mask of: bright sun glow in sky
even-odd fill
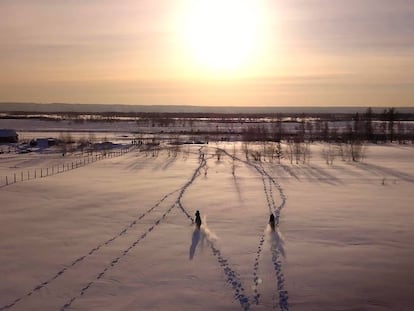
[[[412,106],[414,102],[414,0],[408,0],[145,0],[0,0],[0,102],[44,102],[109,103],[157,105],[299,106]]]
[[[188,51],[190,58],[206,69],[215,72],[230,71],[237,71],[242,69],[252,63],[257,55],[257,51],[261,44],[260,39],[262,31],[261,26],[264,17],[260,9],[261,1],[247,0],[198,0],[189,2],[183,13],[182,32],[184,43]]]

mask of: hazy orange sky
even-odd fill
[[[266,106],[414,106],[414,0],[408,0],[220,0],[117,0],[0,0],[0,101],[139,104],[152,104]]]

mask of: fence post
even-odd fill
[[[27,179],[30,180],[30,171],[28,169],[27,175]]]
[[[6,174],[6,185],[8,185],[8,176]]]
[[[21,181],[23,181],[23,172],[21,172]]]
[[[14,173],[14,183],[16,183],[16,173]]]

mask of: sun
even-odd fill
[[[203,67],[208,70],[221,71],[240,70],[250,64],[254,59],[260,45],[262,16],[258,5],[261,1],[253,0],[194,0],[188,1],[182,21],[182,31],[185,48],[189,53],[189,55],[198,65]]]

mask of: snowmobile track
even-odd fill
[[[166,212],[150,227],[133,243],[127,248],[117,257],[112,260],[97,276],[95,280],[91,281],[84,286],[80,291],[78,295],[73,297],[65,304],[59,309],[62,311],[68,309],[73,303],[75,301],[86,293],[86,292],[95,282],[103,277],[107,271],[114,267],[120,260],[124,257],[144,239],[151,232],[160,224],[173,209],[173,208],[178,206],[180,208],[185,212],[184,208],[182,207],[181,200],[185,192],[188,188],[200,174],[200,171],[205,164],[206,164],[205,160],[200,157],[199,160],[199,165],[188,182],[184,186],[170,194],[180,191],[178,196],[176,200]],[[186,216],[191,218],[187,212]],[[201,154],[201,147],[200,152]]]
[[[50,284],[55,280],[63,275],[68,269],[75,267],[79,263],[85,260],[89,256],[96,252],[101,248],[108,245],[123,235],[125,235],[129,229],[135,226],[138,222],[140,220],[149,214],[164,201],[170,196],[179,191],[179,195],[175,202],[169,210],[173,207],[179,203],[183,195],[186,190],[194,181],[196,177],[200,175],[200,171],[205,164],[205,162],[201,161],[201,154],[200,156],[200,164],[197,168],[192,176],[188,182],[184,184],[181,188],[175,190],[165,195],[159,201],[133,221],[116,235],[104,242],[91,249],[88,253],[79,257],[73,261],[66,267],[65,267],[60,270],[53,276],[47,280],[42,282],[37,285],[31,290],[22,296],[17,298],[13,301],[5,305],[0,307],[0,311],[7,310],[13,307],[18,303],[24,299],[30,296]],[[153,230],[155,228],[150,228],[149,232],[145,233],[144,236]],[[164,216],[155,223],[158,225]],[[93,284],[91,284],[86,288],[88,288]],[[135,243],[134,247],[137,245]],[[201,147],[200,150],[201,153]]]
[[[254,262],[253,269],[253,283],[254,293],[253,300],[256,305],[260,304],[259,298],[260,300],[260,293],[258,289],[259,283],[259,278],[258,274],[259,268],[259,262],[265,239],[265,235],[263,234],[260,238],[259,243]]]
[[[225,154],[231,158],[252,167],[258,172],[262,179],[264,192],[266,197],[269,212],[275,216],[275,223],[276,229],[279,225],[281,211],[285,205],[287,199],[281,186],[263,167],[249,161],[242,160],[228,153],[227,150],[219,149]],[[271,247],[272,261],[276,277],[276,285],[279,298],[279,309],[282,311],[289,311],[288,297],[288,293],[285,287],[285,280],[282,267],[282,263],[280,259],[280,251],[275,243],[271,243]],[[260,237],[253,267],[253,283],[254,293],[253,300],[255,304],[259,304],[260,293],[258,289],[259,283],[258,270],[259,272],[259,263],[264,243],[265,233]],[[281,201],[281,203],[277,206],[274,199],[272,188],[274,187],[278,190]],[[273,304],[273,309],[277,308],[277,304]]]
[[[226,281],[232,288],[234,292],[233,295],[235,300],[238,300],[240,304],[244,311],[250,310],[250,305],[248,297],[244,294],[244,288],[235,271],[231,268],[228,260],[222,255],[220,250],[214,246],[214,242],[207,238],[207,241],[213,254],[216,258],[218,263],[223,269],[223,271],[226,277]],[[200,170],[206,165],[206,161],[205,157],[200,148],[199,151],[199,159],[200,165],[193,176],[193,179],[200,175]],[[194,218],[190,214],[184,207],[181,201],[183,193],[179,197],[177,201],[177,205],[189,220],[194,224]],[[186,190],[190,186],[192,182],[187,185]]]
[[[234,292],[233,295],[234,299],[239,301],[240,305],[246,311],[250,310],[250,305],[248,297],[244,293],[244,288],[235,271],[231,268],[228,260],[222,255],[220,250],[216,247],[214,245],[213,241],[209,240],[207,236],[207,241],[209,246],[212,251],[213,255],[216,257],[217,261],[222,268],[224,273],[226,277],[226,281],[232,288]],[[194,219],[183,206],[181,202],[178,202],[178,206],[182,211],[188,219],[190,219],[192,223],[194,223]]]
[[[25,298],[30,296],[36,292],[50,284],[57,279],[63,275],[69,269],[74,267],[81,262],[96,252],[103,247],[108,245],[120,237],[126,234],[128,230],[137,225],[138,221],[142,219],[149,214],[170,196],[181,189],[177,189],[165,195],[159,201],[133,221],[127,226],[123,228],[120,232],[109,239],[93,248],[86,254],[81,256],[74,260],[68,265],[57,272],[50,278],[40,283],[33,287],[33,289],[28,292],[20,297],[15,299],[14,301],[4,306],[0,307],[0,311],[9,309]]]
[[[148,236],[149,233],[155,229],[155,227],[159,226],[161,223],[172,210],[176,206],[175,202],[162,216],[155,221],[151,227],[150,227],[136,240],[118,256],[113,259],[96,277],[95,280],[91,281],[84,286],[80,291],[78,295],[73,297],[65,304],[59,310],[65,310],[69,308],[73,303],[77,299],[85,294],[88,289],[97,281],[101,279],[106,273],[109,270],[117,265],[120,260],[124,257],[144,239]]]
[[[286,203],[286,197],[281,186],[274,179],[260,164],[260,166],[252,164],[260,174],[262,178],[265,193],[269,209],[275,217],[275,224],[276,228],[279,226],[281,209],[283,208]],[[279,309],[282,311],[289,311],[288,297],[288,293],[285,287],[285,280],[283,272],[282,263],[280,259],[280,251],[276,241],[272,241],[271,248],[272,259],[273,267],[275,271],[276,280],[277,284],[276,283],[279,299]],[[274,186],[278,189],[281,200],[280,206],[276,206],[273,196],[272,191],[272,186]],[[259,243],[258,253],[257,257],[259,257],[262,249],[260,246],[261,239]],[[254,275],[255,285],[257,285],[257,275]],[[277,304],[273,304],[273,309],[277,308]],[[269,184],[265,183],[267,178]],[[256,269],[256,266],[253,268]]]

